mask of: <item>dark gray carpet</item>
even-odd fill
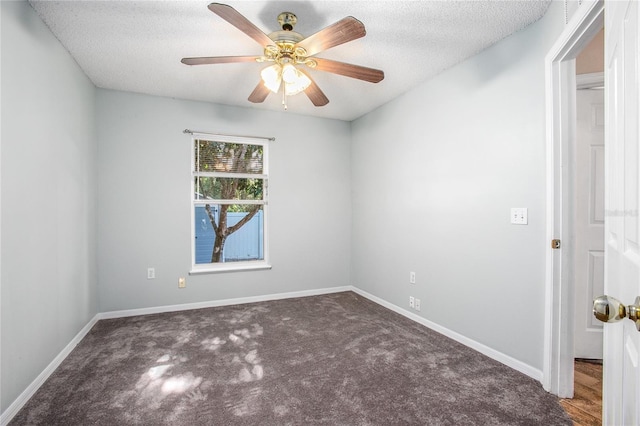
[[[99,321],[90,332],[10,423],[14,425],[330,425],[387,425],[402,424],[437,425],[571,425],[556,397],[545,392],[538,382],[464,346],[351,292],[319,296]]]

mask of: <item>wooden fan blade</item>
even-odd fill
[[[261,80],[255,88],[248,98],[249,101],[255,103],[260,103],[264,102],[270,91],[264,84]]]
[[[308,77],[311,83],[304,91],[313,104],[317,107],[323,106],[329,103],[329,100],[323,92],[309,75],[303,71],[299,70],[302,73]]]
[[[360,21],[352,17],[347,17],[339,21],[302,40],[296,46],[302,47],[307,51],[307,55],[311,56],[328,49],[348,42],[362,37],[366,35],[365,27]]]
[[[219,16],[252,38],[262,46],[273,45],[274,43],[266,34],[246,18],[230,6],[218,3],[212,3],[207,6],[211,11]]]
[[[349,77],[362,80],[373,83],[377,83],[384,79],[384,71],[347,63],[340,62],[321,58],[312,58],[317,64],[313,69],[324,71]]]
[[[219,64],[224,63],[254,62],[261,57],[257,56],[223,56],[221,57],[206,57],[184,58],[180,61],[184,64],[189,65]]]

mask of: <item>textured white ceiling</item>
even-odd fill
[[[481,51],[499,40],[539,19],[547,11],[550,1],[230,1],[226,2],[268,34],[279,29],[276,17],[282,11],[294,12],[299,19],[295,31],[307,36],[347,16],[353,16],[364,23],[367,33],[365,37],[323,52],[317,56],[383,70],[386,78],[381,82],[374,84],[320,71],[309,71],[331,102],[323,107],[314,107],[303,93],[289,98],[289,112],[351,121],[389,101],[442,71]],[[247,98],[257,83],[264,64],[250,63],[187,66],[180,63],[182,57],[262,55],[262,48],[256,42],[207,9],[206,1],[30,1],[33,7],[97,87],[247,107],[282,110],[281,99],[272,93],[262,105],[250,103]]]

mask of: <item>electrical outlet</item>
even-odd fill
[[[411,308],[415,308],[415,300],[413,296],[410,296],[409,299],[409,307]]]
[[[148,268],[147,273],[147,279],[155,279],[155,268]]]
[[[186,282],[185,278],[181,277],[178,281],[178,287],[181,288],[185,288],[186,286]]]
[[[409,281],[411,284],[415,284],[416,282],[416,275],[414,271],[410,272],[410,276]]]
[[[421,309],[421,303],[420,299],[416,298],[415,299],[415,309],[418,311],[422,310]]]
[[[528,209],[526,208],[511,208],[511,224],[527,225],[528,223]]]

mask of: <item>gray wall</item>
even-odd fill
[[[306,117],[285,112],[271,112],[98,89],[96,110],[99,147],[99,299],[101,312],[308,290],[349,285],[350,259],[350,124],[342,121]],[[190,244],[190,136],[182,133],[185,128],[218,133],[277,137],[270,147],[270,172],[269,193],[271,270],[187,276],[191,263]],[[156,267],[156,280],[147,280],[147,267]],[[187,277],[187,288],[178,289],[178,277]]]
[[[3,412],[15,399],[46,367],[97,312],[96,221],[97,186],[96,161],[97,148],[94,125],[94,106],[95,88],[29,5],[25,2],[0,2],[1,11],[2,91],[2,124],[1,193],[2,197],[1,298],[1,407]]]
[[[545,103],[544,57],[563,28],[562,2],[555,2],[542,20],[354,122],[352,126],[352,184],[353,188],[352,255],[352,285],[408,310],[409,295],[420,298],[422,302],[421,316],[433,322],[541,370],[544,322],[545,262]],[[529,225],[510,225],[510,207],[528,207]],[[416,271],[417,284],[409,284],[409,271]]]

